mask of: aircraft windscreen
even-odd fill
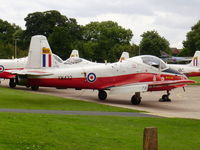
[[[143,64],[144,63],[151,66],[158,68],[160,67],[162,70],[167,68],[166,64],[159,59],[160,58],[149,56],[146,56],[142,57]]]
[[[57,62],[62,63],[63,63],[63,60],[58,56],[54,54],[53,55],[54,58]]]

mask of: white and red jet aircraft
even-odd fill
[[[59,68],[54,66],[53,62],[52,52],[45,36],[38,35],[32,37],[30,47],[26,69],[22,70],[10,71],[17,76],[16,77],[17,84],[26,85],[31,86],[33,90],[37,90],[39,86],[48,87],[66,88],[85,89],[93,89],[99,91],[98,96],[100,100],[105,100],[107,97],[107,92],[105,91],[110,91],[112,93],[135,93],[131,99],[132,104],[139,104],[141,100],[140,92],[153,91],[160,91],[164,90],[167,91],[167,94],[162,96],[162,100],[169,101],[169,91],[175,88],[179,87],[183,87],[190,83],[194,83],[194,81],[189,80],[185,75],[181,74],[177,71],[169,68],[162,60],[156,57],[147,55],[145,56],[140,56],[124,59],[126,60],[121,59],[119,62],[113,63],[91,63],[87,65],[78,65],[74,67],[76,65],[65,65],[69,67],[64,67]],[[124,56],[128,57],[127,55]]]
[[[174,69],[180,72],[181,73],[182,73],[189,77],[200,76],[200,51],[196,51],[193,57],[191,62],[188,64],[168,64],[169,67]]]

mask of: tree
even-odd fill
[[[156,31],[149,31],[145,32],[141,35],[142,39],[140,43],[140,52],[142,55],[147,54],[151,55],[160,56],[160,51],[164,51],[165,52],[170,53],[169,43],[165,38],[160,36]]]
[[[25,27],[26,25],[25,36],[29,38],[32,36],[37,35],[39,34],[44,35],[48,37],[50,33],[52,33],[54,29],[54,27],[58,26],[62,26],[66,25],[69,21],[69,19],[65,16],[61,15],[60,12],[59,12],[55,10],[49,10],[51,11],[40,12],[36,12],[28,14],[28,16],[24,19],[26,22]]]
[[[56,27],[53,32],[49,37],[48,39],[52,49],[53,49],[53,52],[58,55],[62,58],[65,59],[70,55],[71,51],[72,50],[74,49],[76,44],[80,37],[81,36],[78,30],[77,31],[75,30],[79,28],[77,27],[77,28],[73,30],[72,28],[66,27]],[[78,25],[77,24],[73,24],[76,26]]]
[[[124,51],[129,53],[130,57],[137,55],[138,55],[138,53],[139,47],[137,45],[133,44],[134,45],[126,44],[117,44],[110,50],[109,54],[110,52],[111,56],[110,54],[111,60],[118,61],[122,53],[123,51],[124,53]]]
[[[28,15],[25,19],[26,23],[26,29],[23,35],[24,38],[26,42],[26,46],[28,47],[30,40],[31,36],[40,34],[41,35],[45,35],[48,39],[52,49],[54,53],[59,55],[60,57],[64,59],[68,56],[75,45],[76,41],[81,39],[81,36],[80,25],[78,25],[76,19],[72,18],[67,18],[66,16],[59,14],[61,13],[55,10],[51,10],[51,11],[40,12],[36,12],[29,14]]]
[[[3,41],[3,43],[12,43],[13,41],[14,36],[13,38],[14,33],[18,30],[20,30],[22,29],[18,26],[14,24],[11,24],[6,21],[4,21],[0,19],[0,41]]]
[[[0,19],[0,58],[11,58],[14,54],[14,40],[16,39],[16,35],[15,37],[17,31],[22,31],[22,29],[18,26],[14,24],[11,24],[6,21],[4,21]]]
[[[0,42],[0,59],[12,58],[12,57],[14,53],[14,46],[11,44],[7,44],[6,42],[6,44],[1,41]]]
[[[193,27],[192,25],[191,31],[187,33],[186,39],[187,40],[183,41],[183,44],[184,48],[182,53],[188,56],[193,56],[196,50],[200,50],[200,21],[198,21],[197,24],[196,23]]]
[[[103,62],[104,60],[115,61],[116,57],[113,55],[116,55],[115,51],[117,51],[115,47],[117,46],[115,45],[124,45],[129,46],[131,47],[130,43],[129,43],[133,35],[131,30],[127,30],[123,28],[116,23],[111,21],[106,21],[104,22],[92,22],[83,27],[83,31],[82,35],[84,43],[82,47],[85,50],[82,50],[89,53],[94,56],[93,57],[92,59],[98,61]]]

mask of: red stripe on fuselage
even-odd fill
[[[6,68],[8,69],[4,69],[7,70],[23,70],[25,68]]]
[[[14,75],[8,72],[5,71],[8,70],[22,70],[25,68],[8,68],[10,69],[5,69],[3,73],[2,71],[0,74],[0,78],[11,79],[9,78],[13,78],[17,75]]]
[[[38,78],[30,79],[28,80],[30,85],[36,86],[36,85],[40,86],[51,87],[73,88],[90,89],[104,89],[110,87],[119,86],[133,83],[144,82],[158,81],[169,80],[179,80],[183,79],[183,76],[173,75],[168,75],[164,74],[162,75],[158,74],[144,73],[135,73],[137,74],[122,75],[118,76],[106,77],[97,77],[95,81],[96,82],[88,82],[86,78],[71,78],[67,79],[49,78],[44,78],[36,79]]]
[[[17,75],[10,74],[9,72],[3,72],[1,73],[0,74],[0,78],[11,79],[9,78],[13,78]]]

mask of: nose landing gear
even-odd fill
[[[167,94],[165,94],[162,96],[163,97],[159,99],[159,102],[171,102],[171,99],[169,97],[170,93],[169,90],[167,90]]]

